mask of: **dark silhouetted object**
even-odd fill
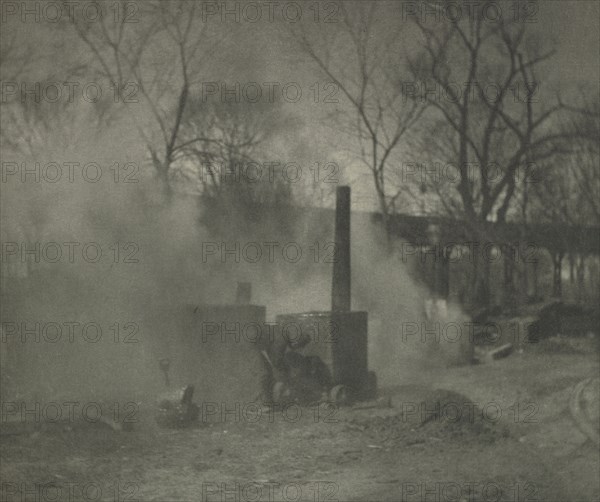
[[[335,251],[333,267],[332,290],[332,311],[337,312],[349,312],[351,309],[351,278],[350,245],[350,187],[347,186],[337,187],[336,196],[335,231]]]

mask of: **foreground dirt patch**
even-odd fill
[[[575,361],[571,358],[535,359],[510,358],[487,367],[458,368],[437,373],[438,381],[430,385],[405,385],[383,390],[392,406],[361,409],[338,409],[327,405],[271,411],[245,407],[223,409],[224,415],[197,428],[174,430],[159,429],[152,419],[153,409],[140,410],[140,420],[131,432],[115,431],[107,427],[55,428],[2,437],[1,459],[2,501],[20,501],[23,491],[39,493],[38,500],[169,501],[378,501],[464,500],[469,501],[527,501],[598,500],[598,454],[576,430],[565,410],[569,393],[576,381],[598,367],[590,358]],[[515,402],[524,405],[535,403],[535,421],[515,420]],[[502,407],[502,417],[495,416],[491,401]],[[549,363],[552,371],[543,373]]]
[[[58,492],[63,497],[57,500],[116,500],[141,500],[145,501],[250,500],[418,500],[422,490],[457,490],[475,500],[488,500],[493,492],[503,500],[511,500],[513,490],[526,489],[539,494],[551,479],[522,445],[504,433],[497,433],[494,426],[483,428],[481,424],[450,424],[434,419],[424,423],[404,417],[398,408],[374,411],[298,408],[283,415],[251,423],[244,421],[215,424],[202,428],[173,431],[158,430],[152,423],[140,424],[134,432],[114,432],[108,429],[48,432],[23,436],[11,436],[2,449],[2,477],[5,482],[3,500],[19,500],[16,490],[39,490],[41,500],[50,500]],[[519,462],[515,462],[515,452],[520,450]]]

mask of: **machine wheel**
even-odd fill
[[[330,399],[334,404],[343,405],[349,404],[350,398],[350,390],[347,386],[343,385],[337,385],[332,388],[330,392]]]

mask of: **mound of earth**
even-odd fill
[[[420,399],[398,402],[392,409],[368,416],[353,416],[345,419],[351,428],[362,432],[377,443],[387,443],[392,442],[404,445],[408,445],[430,441],[458,439],[462,441],[472,439],[492,443],[501,438],[505,438],[510,436],[508,428],[499,423],[499,410],[492,402],[482,409],[466,397],[456,392],[437,389],[427,393]]]

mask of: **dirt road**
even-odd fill
[[[325,404],[313,407],[270,410],[242,402],[238,408],[221,409],[214,404],[202,407],[204,427],[168,431],[155,426],[149,408],[142,404],[133,432],[118,432],[97,425],[47,428],[36,432],[2,437],[1,457],[2,501],[43,500],[236,501],[277,501],[284,500],[321,501],[494,501],[598,501],[600,461],[598,451],[574,425],[568,410],[569,395],[578,382],[599,372],[595,355],[517,354],[486,365],[416,373],[420,379],[381,389],[393,406],[364,409],[337,409]]]

